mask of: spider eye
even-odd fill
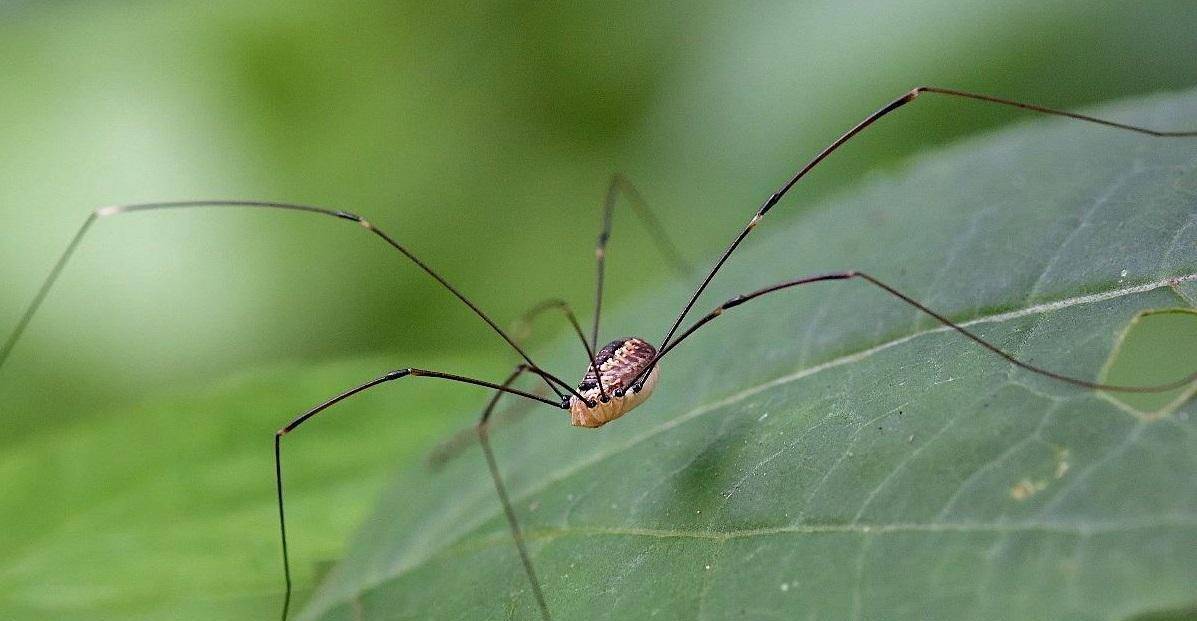
[[[605,395],[599,398],[602,403],[606,403],[610,402],[610,397],[609,397]]]
[[[623,397],[625,393],[623,389],[622,388],[620,389],[616,389],[613,393],[615,397]]]

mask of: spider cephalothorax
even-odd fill
[[[640,381],[632,383],[652,362],[657,353],[654,347],[640,338],[628,337],[614,340],[596,353],[594,366],[589,369],[578,387],[578,391],[586,400],[570,395],[569,404],[572,425],[595,428],[622,416],[646,400],[656,385],[659,373],[659,366],[654,366],[648,376]]]

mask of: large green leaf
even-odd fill
[[[1197,600],[1197,407],[1191,399],[1150,417],[1110,398],[1020,371],[862,282],[790,290],[730,311],[666,360],[654,399],[633,414],[597,431],[569,428],[565,414],[547,408],[496,429],[496,447],[551,608],[558,619],[1025,618],[1113,619],[1151,613],[1183,615]],[[1197,141],[1149,138],[1062,120],[1041,118],[913,160],[904,170],[876,177],[818,207],[801,209],[801,190],[773,212],[717,281],[708,303],[782,279],[836,269],[864,269],[956,319],[1025,360],[1078,377],[1098,378],[1125,327],[1143,310],[1194,306],[1197,287]],[[309,601],[301,619],[532,619],[538,616],[480,454],[471,449],[439,472],[415,469],[402,473],[341,562]],[[610,316],[604,334],[658,338],[692,286],[686,282]],[[1100,115],[1165,129],[1197,126],[1197,92],[1102,108]],[[1172,380],[1197,366],[1191,348],[1152,368],[1153,381]],[[570,374],[582,372],[584,355],[566,339],[550,358]],[[391,390],[411,396],[427,386],[412,380]]]

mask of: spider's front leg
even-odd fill
[[[1051,379],[1089,389],[1113,392],[1144,393],[1165,392],[1189,385],[1197,380],[1197,371],[1175,381],[1156,385],[1132,386],[1105,384],[1069,376],[1024,362],[943,315],[933,310],[906,294],[868,274],[860,271],[845,271],[804,277],[786,281],[729,299],[698,320],[671,342],[664,344],[654,360],[654,364],[704,325],[722,315],[725,311],[762,296],[789,288],[818,282],[857,279],[863,280],[935,319],[944,325],[1018,367]]]
[[[283,481],[281,458],[281,440],[288,434],[319,413],[352,396],[384,383],[408,377],[427,377],[490,388],[496,391],[478,424],[478,430],[494,480],[510,522],[515,539],[539,605],[546,621],[550,619],[548,610],[522,541],[518,525],[502,484],[486,435],[486,422],[500,395],[507,393],[560,408],[561,404],[553,400],[509,386],[521,373],[530,372],[544,377],[547,373],[522,363],[504,383],[498,384],[454,374],[415,368],[405,368],[392,371],[346,391],[308,410],[277,431],[274,437],[275,470],[281,545],[284,565],[285,593],[280,619],[286,621],[292,593],[292,583],[286,534]]]

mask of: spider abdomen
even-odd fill
[[[599,427],[627,413],[645,401],[655,387],[659,374],[659,365],[655,366],[646,378],[634,385],[633,381],[651,364],[657,352],[654,347],[642,339],[634,337],[615,339],[596,353],[595,360],[598,372],[593,367],[589,369],[578,387],[578,391],[586,400],[573,396],[570,400],[571,425],[592,428]],[[595,405],[590,406],[587,401]]]

